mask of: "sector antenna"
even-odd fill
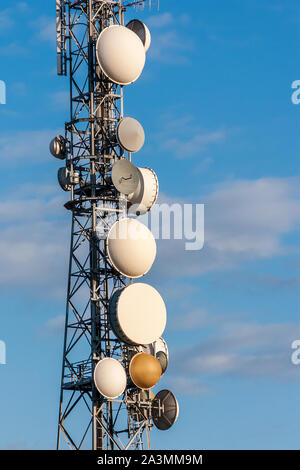
[[[154,389],[167,369],[170,354],[163,336],[167,324],[167,310],[160,292],[143,281],[143,276],[149,272],[156,259],[156,242],[150,230],[137,217],[151,210],[158,196],[158,179],[153,169],[136,166],[132,160],[143,148],[146,134],[142,125],[134,116],[124,115],[124,92],[127,86],[133,86],[142,74],[151,42],[151,35],[147,26],[138,19],[126,21],[127,12],[133,13],[156,2],[137,1],[89,0],[66,1],[56,0],[57,32],[57,73],[62,76],[70,75],[70,118],[61,134],[53,137],[49,147],[51,155],[61,161],[57,176],[58,182],[66,197],[65,208],[69,211],[72,222],[68,281],[57,438],[57,449],[82,449],[105,450],[150,449],[150,429],[166,430],[175,422],[178,412],[177,402],[172,392]]]

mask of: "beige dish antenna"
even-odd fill
[[[157,250],[154,236],[146,226],[135,219],[127,218],[123,218],[114,223],[109,232],[107,238],[107,250],[110,262],[117,271],[127,277],[132,278],[138,278],[144,276],[151,268],[155,259]]]
[[[124,342],[131,345],[144,345],[152,343],[160,337],[165,329],[167,316],[165,304],[158,291],[148,284],[140,283],[136,283],[116,291],[111,298],[109,304],[109,318],[111,326],[114,332],[119,339]]]
[[[98,63],[103,73],[112,81],[117,84],[124,85],[128,85],[136,81],[140,76],[143,70],[145,63],[145,49],[140,39],[134,32],[122,25],[113,25],[104,29],[99,35],[96,46],[96,54]]]

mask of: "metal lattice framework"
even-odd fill
[[[58,428],[57,449],[143,449],[143,434],[146,432],[148,448],[150,448],[149,431],[151,427],[151,400],[148,392],[142,392],[137,389],[126,390],[123,396],[116,400],[108,400],[101,396],[94,385],[93,376],[94,367],[102,357],[112,357],[118,359],[128,368],[130,347],[120,343],[111,330],[108,323],[108,302],[115,289],[127,285],[128,280],[119,274],[109,263],[105,241],[106,232],[113,221],[123,216],[126,206],[126,197],[121,197],[112,184],[110,178],[111,167],[117,160],[125,156],[123,150],[112,137],[119,121],[123,115],[123,88],[109,81],[99,69],[96,59],[96,40],[103,29],[112,24],[123,24],[126,7],[144,5],[145,1],[129,2],[116,2],[97,0],[62,1],[57,0],[57,15],[59,19],[58,62],[58,74],[70,76],[70,120],[65,127],[65,138],[67,142],[67,154],[66,163],[72,181],[71,198],[64,206],[72,212],[71,241],[62,376]]]

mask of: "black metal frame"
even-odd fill
[[[146,1],[118,2],[108,2],[100,0],[61,1],[61,21],[64,26],[62,42],[65,46],[62,56],[64,76],[69,69],[70,85],[70,121],[65,124],[65,136],[67,143],[67,153],[66,164],[72,175],[79,173],[79,184],[73,185],[70,199],[64,206],[72,212],[71,240],[65,329],[57,443],[58,450],[67,447],[74,449],[91,448],[95,450],[110,449],[142,449],[144,430],[147,435],[148,448],[150,448],[149,430],[151,426],[151,402],[149,394],[143,394],[135,388],[128,388],[119,400],[108,400],[100,395],[93,382],[93,372],[98,360],[104,357],[113,357],[121,360],[127,369],[130,347],[120,343],[111,331],[108,320],[108,305],[110,297],[116,288],[127,285],[128,280],[122,276],[111,266],[107,255],[105,239],[98,239],[97,228],[99,223],[105,225],[107,220],[112,214],[117,218],[123,215],[126,207],[126,199],[122,198],[111,183],[110,174],[113,163],[125,155],[113,136],[117,125],[123,114],[123,88],[109,81],[98,68],[95,54],[96,41],[100,32],[110,24],[124,24],[124,14],[126,7],[144,5]],[[76,420],[79,416],[80,425]]]

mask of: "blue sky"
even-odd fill
[[[162,201],[205,203],[205,247],[199,252],[186,252],[181,241],[159,241],[157,259],[146,280],[160,290],[167,304],[168,326],[165,335],[171,354],[169,369],[157,388],[170,387],[180,402],[180,419],[169,432],[152,431],[152,448],[233,449],[299,449],[300,435],[298,423],[300,418],[299,391],[300,367],[291,364],[291,342],[300,338],[299,311],[300,258],[299,232],[300,224],[299,119],[300,107],[291,103],[291,83],[299,78],[299,2],[295,0],[210,0],[183,2],[161,0],[161,9],[130,14],[146,21],[152,33],[152,43],[142,77],[125,91],[125,113],[138,119],[145,128],[147,141],[142,151],[135,156],[135,163],[141,166],[152,166],[158,174]],[[57,161],[49,156],[48,145],[51,138],[62,130],[68,115],[68,80],[56,76],[55,23],[55,1],[24,2],[10,0],[0,11],[0,78],[7,84],[7,105],[0,105],[0,152],[3,174],[1,187],[0,290],[1,301],[0,338],[7,345],[7,365],[0,365],[0,448],[54,449],[55,443],[62,347],[62,319],[64,313],[70,215],[62,208],[67,196],[61,192],[56,179]]]

